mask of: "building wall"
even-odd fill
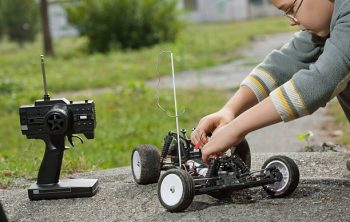
[[[179,2],[179,7],[187,10],[186,19],[193,22],[222,22],[227,21],[242,20],[250,18],[279,15],[281,13],[271,5],[268,0],[183,0]],[[49,3],[49,18],[51,34],[53,38],[58,38],[64,36],[74,36],[78,34],[78,31],[68,23],[66,12],[60,4],[56,3]]]
[[[278,10],[271,5],[268,0],[252,0],[254,1],[246,0],[183,0],[182,7],[186,9],[187,13],[187,17],[190,21],[195,22],[216,22],[227,21],[242,20],[250,18],[278,15]]]
[[[64,36],[74,36],[78,35],[78,31],[72,26],[68,23],[68,21],[66,13],[63,7],[60,5],[56,3],[50,3],[48,9],[49,18],[49,22],[51,34],[53,38],[58,38]]]
[[[192,21],[197,22],[217,22],[221,21],[240,20],[247,18],[248,5],[246,0],[197,0],[197,10],[190,12],[190,17]]]
[[[249,7],[249,13],[248,17],[254,18],[258,17],[277,16],[281,15],[281,12],[270,3],[269,0],[260,0],[261,2],[261,4],[257,4],[252,2],[250,2]]]

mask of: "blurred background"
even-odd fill
[[[0,0],[0,176],[0,188],[7,188],[17,177],[35,178],[44,153],[44,145],[42,141],[28,140],[21,134],[18,113],[18,108],[22,105],[30,105],[44,96],[40,63],[40,55],[44,53],[45,59],[48,87],[51,98],[65,97],[70,100],[92,99],[96,102],[97,123],[95,140],[88,140],[65,153],[62,174],[122,166],[130,164],[130,152],[137,144],[154,144],[160,148],[167,132],[175,128],[174,119],[169,117],[158,108],[156,99],[157,89],[146,83],[169,73],[169,65],[156,66],[160,51],[169,50],[174,53],[175,67],[176,72],[191,70],[198,70],[232,62],[242,57],[238,49],[254,41],[257,36],[294,31],[280,12],[271,5],[268,0]],[[218,110],[237,87],[229,89],[217,89],[190,88],[178,90],[178,98],[186,112],[180,119],[181,128],[192,129],[202,116]],[[172,101],[171,89],[159,91],[164,101]],[[253,60],[246,66],[253,67],[258,61]]]

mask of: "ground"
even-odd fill
[[[91,198],[36,201],[29,201],[26,188],[35,181],[20,180],[10,189],[0,192],[0,197],[10,220],[15,221],[141,221],[350,221],[350,172],[345,169],[345,160],[350,158],[350,153],[333,152],[329,153],[309,153],[293,152],[291,153],[277,153],[292,157],[300,168],[301,180],[295,192],[289,198],[272,199],[259,187],[237,192],[225,200],[218,200],[206,195],[195,196],[193,202],[186,211],[179,213],[169,213],[160,204],[157,195],[157,184],[145,185],[137,185],[133,180],[130,167],[119,168],[81,174],[71,175],[75,178],[99,178],[100,188],[97,194]],[[260,169],[264,161],[276,153],[262,153],[252,155],[252,169]]]

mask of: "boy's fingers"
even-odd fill
[[[213,158],[214,159],[219,158],[217,157],[221,154],[211,154],[207,155],[202,155],[202,159],[204,163],[208,164],[209,162],[209,158]]]
[[[191,134],[191,140],[193,144],[195,144],[199,141],[197,141],[196,133],[197,135],[197,130],[194,130]]]
[[[208,158],[209,156],[203,153],[202,154],[202,159],[205,164],[208,164]]]
[[[200,148],[201,148],[208,142],[208,138],[206,134],[203,132],[200,137],[198,143],[200,144]]]
[[[207,152],[207,147],[203,149],[201,149],[202,153],[201,151],[202,157],[202,159],[204,163],[208,164],[208,159],[210,155],[211,154]]]
[[[208,138],[206,135],[202,137],[200,141],[201,141],[201,145],[200,148],[204,147],[204,145],[208,142]]]
[[[202,148],[203,144],[201,140],[200,140],[196,143],[195,142],[195,147],[193,148],[198,149]]]
[[[201,138],[201,134],[205,133],[203,132],[205,131],[198,129],[196,129],[192,132],[191,139],[193,143],[193,144],[197,144],[198,142],[198,140],[199,142]]]

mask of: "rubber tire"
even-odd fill
[[[246,139],[244,139],[238,146],[234,147],[231,148],[231,155],[238,155],[247,166],[250,170],[251,166],[251,154],[249,145]],[[214,191],[207,194],[217,199],[222,200],[230,198],[232,194],[234,191],[234,189],[231,189],[230,188],[222,190]],[[233,154],[232,152],[233,150]]]
[[[294,190],[298,187],[300,175],[298,167],[294,161],[290,158],[286,156],[277,155],[271,157],[267,160],[265,162],[262,167],[262,169],[265,169],[268,164],[273,161],[280,161],[286,165],[289,175],[288,181],[286,186],[283,190],[276,192],[276,191],[269,188],[268,185],[263,186],[263,188],[267,193],[269,196],[278,198],[287,196],[294,192]]]
[[[188,173],[183,170],[175,169],[171,169],[165,172],[161,177],[158,183],[158,198],[161,204],[167,211],[172,212],[179,212],[184,210],[187,209],[192,202],[194,197],[195,191],[195,185],[193,179]],[[180,179],[182,183],[183,187],[183,192],[180,200],[177,204],[170,206],[165,203],[162,198],[161,193],[161,188],[163,180],[170,174],[174,174],[178,176]]]
[[[238,155],[243,161],[247,166],[250,170],[251,166],[251,154],[249,145],[246,139],[244,139],[236,148],[233,153],[234,155]],[[232,151],[235,147],[232,147],[231,150]]]
[[[133,149],[131,157],[131,168],[133,176],[134,179],[136,183],[144,185],[147,184],[156,183],[158,180],[160,176],[160,156],[155,146],[146,144],[147,145],[139,145]],[[135,176],[133,160],[135,152],[139,152],[141,170],[140,175],[140,179]]]

